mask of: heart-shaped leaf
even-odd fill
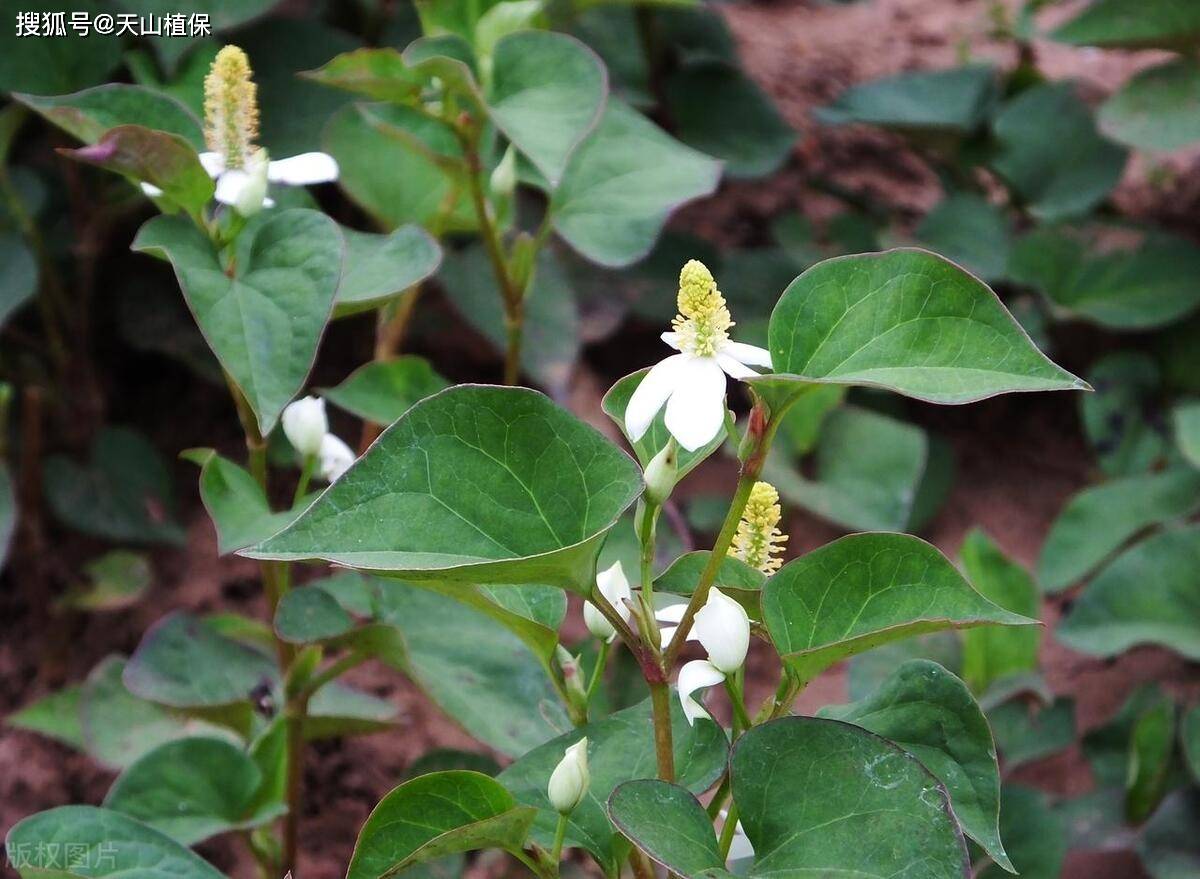
[[[285,406],[304,386],[326,323],[330,315],[341,272],[344,246],[336,224],[325,215],[309,209],[265,211],[249,222],[239,237],[234,261],[227,266],[206,236],[190,222],[176,217],[155,217],[140,229],[132,249],[166,258],[172,263],[185,298],[209,344],[254,411],[262,434],[268,434]]]
[[[394,789],[379,802],[361,829],[347,873],[347,879],[374,879],[393,875],[408,866],[449,854],[492,847],[520,851],[535,814],[532,808],[518,805],[511,794],[498,782],[478,772],[451,770],[417,777]]]
[[[1200,99],[1200,65],[1191,59],[1181,58],[1163,65],[1144,70],[1133,77],[1100,108],[1098,119],[1101,129],[1110,137],[1133,148],[1155,151],[1171,151],[1185,147],[1200,139],[1200,125],[1187,109]]]
[[[828,259],[803,273],[787,288],[772,313],[769,329],[769,346],[776,375],[750,380],[751,385],[768,393],[791,394],[808,382],[877,386],[930,402],[949,404],[965,403],[1008,392],[1086,388],[1085,383],[1046,359],[986,285],[953,264],[929,252],[915,249],[899,249],[886,252]]]
[[[649,252],[670,212],[682,203],[712,193],[720,175],[720,163],[673,140],[645,118],[618,100],[611,98],[597,127],[570,157],[561,182],[552,195],[550,207],[554,228],[568,243],[588,259],[609,266],[626,266]]]
[[[11,713],[4,718],[4,724],[9,727],[36,733],[53,739],[81,751],[86,749],[80,715],[82,687],[74,684],[52,692]]]
[[[565,34],[533,30],[509,34],[496,43],[493,58],[493,86],[487,100],[490,116],[500,129],[553,186],[560,181],[570,155],[598,122],[607,96],[607,77],[604,65],[591,49],[578,40]]]
[[[633,461],[594,430],[538,393],[518,388],[458,385],[415,404],[376,441],[363,457],[289,527],[245,554],[260,559],[294,560],[318,558],[349,567],[389,573],[410,579],[470,583],[537,583],[555,585],[589,595],[593,587],[594,561],[603,537],[642,489],[641,475]]]
[[[887,533],[869,533],[846,536],[789,563],[767,580],[762,597],[764,622],[781,656],[795,675],[806,682],[837,661],[894,640],[931,631],[986,625],[1036,625],[1036,621],[1002,609],[975,591],[952,564],[933,546],[913,536]]]
[[[586,735],[588,742],[589,788],[581,804],[569,815],[566,843],[586,849],[609,874],[617,868],[617,835],[608,817],[605,804],[615,788],[621,783],[638,778],[650,778],[655,774],[654,741],[649,700],[575,729],[532,750],[503,771],[498,778],[520,802],[538,808],[532,836],[539,844],[548,845],[552,841],[558,817],[547,797],[548,780],[567,747]],[[703,720],[689,727],[676,698],[672,698],[672,724],[677,783],[693,793],[705,791],[720,775],[726,763],[727,745],[723,730],[715,724]]]
[[[992,736],[985,717],[964,682],[936,663],[926,660],[912,660],[898,667],[871,697],[848,705],[823,709],[820,715],[855,724],[888,740],[910,753],[944,785],[963,831],[981,845],[996,862],[1013,872],[999,833],[1000,778]]]
[[[1072,497],[1053,523],[1040,552],[1037,571],[1043,589],[1051,593],[1062,591],[1086,576],[1130,539],[1149,526],[1187,517],[1200,508],[1200,473],[1179,468],[1163,472],[1133,475],[1086,489]]]
[[[121,774],[105,796],[104,807],[128,815],[188,846],[223,832],[254,826],[268,821],[286,809],[280,801],[251,814],[250,808],[262,781],[261,770],[242,749],[221,738],[181,738],[162,745],[144,755]]]
[[[682,876],[693,876],[707,869],[722,868],[723,864],[712,822],[705,810],[690,792],[676,785],[655,779],[637,779],[622,784],[614,789],[607,803],[609,818],[625,836],[646,854],[672,872]]]
[[[1139,644],[1159,644],[1194,660],[1200,657],[1200,585],[1194,573],[1200,568],[1200,528],[1191,527],[1157,534],[1121,554],[1092,581],[1056,629],[1056,636],[1072,649],[1098,656],[1114,656]]]
[[[756,854],[749,876],[846,874],[867,877],[920,876],[924,879],[962,879],[970,874],[967,850],[945,788],[916,758],[884,739],[849,723],[809,717],[788,717],[753,728],[738,740],[731,758],[732,795],[739,808],[742,824]],[[887,840],[886,844],[864,844],[871,840]]]
[[[996,73],[991,67],[979,65],[940,71],[926,71],[902,74],[857,85],[842,93],[834,103],[817,111],[818,119],[827,124],[864,123],[924,136],[969,133],[983,123],[997,95]]]
[[[282,640],[298,644],[325,641],[345,634],[354,627],[354,620],[342,607],[335,598],[318,585],[312,585],[289,590],[280,600],[276,609],[274,624],[275,631]]]
[[[173,97],[143,86],[118,83],[110,83],[70,94],[48,97],[23,94],[13,95],[14,99],[38,113],[46,119],[85,143],[96,144],[108,130],[124,125],[135,125],[180,136],[197,150],[204,149],[204,138],[201,123],[191,111]]]
[[[1094,0],[1083,11],[1053,32],[1054,39],[1071,44],[1133,49],[1145,48],[1185,49],[1200,43],[1200,9],[1191,4],[1177,0]]]
[[[78,877],[85,879],[140,876],[149,879],[225,879],[222,874],[197,855],[165,834],[119,812],[88,806],[64,806],[35,814],[14,825],[8,833],[5,844],[9,863],[26,879]]]
[[[338,55],[319,68],[302,74],[306,78],[326,86],[337,88],[363,95],[373,100],[405,104],[419,97],[428,80],[427,76],[406,63],[401,53],[392,47],[362,48]]]
[[[365,233],[343,227],[342,231],[346,244],[345,268],[337,294],[336,313],[339,317],[378,307],[434,274],[441,262],[442,252],[435,239],[419,226],[405,225],[386,235]]]
[[[337,387],[322,389],[323,396],[339,407],[365,420],[386,425],[400,418],[413,404],[446,388],[450,385],[423,357],[407,355],[389,360],[376,360],[358,368]]]

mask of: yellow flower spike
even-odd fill
[[[237,46],[227,45],[218,52],[205,79],[205,137],[208,148],[224,157],[224,169],[239,169],[245,167],[256,149],[254,142],[258,133],[258,110],[255,84],[251,78],[252,73],[246,53]]]
[[[672,322],[673,329],[678,335],[678,346],[681,351],[703,357],[712,357],[729,338],[728,331],[734,324],[724,298],[718,290],[713,276],[704,264],[696,260],[689,260],[681,270],[677,303],[679,312]]]
[[[788,538],[777,527],[781,517],[778,491],[768,483],[759,481],[753,486],[732,544],[728,553],[766,574],[772,574],[780,568],[782,562],[777,556]]]

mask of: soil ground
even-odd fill
[[[752,74],[804,134],[785,170],[769,182],[726,184],[715,197],[684,212],[675,223],[726,243],[761,239],[768,218],[796,209],[819,221],[837,205],[804,182],[818,175],[895,206],[915,219],[937,200],[936,181],[895,139],[875,131],[815,127],[810,112],[851,84],[893,72],[948,66],[966,45],[974,54],[1011,64],[1012,49],[989,38],[988,0],[865,0],[851,4],[783,1],[721,6]],[[966,530],[980,525],[1017,561],[1032,566],[1050,523],[1066,499],[1092,478],[1074,404],[1034,394],[963,407],[909,406],[909,416],[949,441],[958,464],[954,486],[942,511],[921,534],[954,558]],[[185,550],[156,552],[154,590],[138,607],[119,614],[44,618],[14,576],[0,592],[0,712],[7,712],[68,681],[80,680],[103,655],[131,652],[149,623],[175,607],[263,614],[253,562],[217,556],[212,527],[190,488],[182,491],[189,539]],[[305,773],[309,797],[302,828],[304,879],[335,879],[343,874],[358,829],[373,805],[397,783],[412,760],[434,746],[479,748],[411,685],[391,671],[368,666],[352,672],[350,682],[397,704],[401,722],[395,732],[317,745]],[[108,381],[125,396],[113,398],[111,419],[143,428],[164,451],[212,444],[211,425],[236,425],[219,389],[197,388],[190,375],[156,361],[125,363]],[[30,813],[62,803],[98,803],[113,776],[79,754],[35,736],[0,726],[0,832]],[[1156,649],[1135,650],[1110,663],[1073,654],[1047,637],[1042,658],[1053,691],[1075,696],[1081,732],[1107,719],[1137,683],[1152,679],[1174,688],[1197,690],[1197,667]],[[1076,76],[1090,94],[1105,94],[1154,55],[1103,53],[1038,43],[1039,60],[1052,77]],[[1168,192],[1148,186],[1142,165],[1135,161],[1117,197],[1122,209],[1182,225],[1200,193],[1200,175],[1182,173]],[[1092,779],[1076,748],[1066,754],[1021,770],[1019,778],[1055,794],[1088,791]],[[368,326],[351,321],[335,329],[327,346],[339,352],[315,383],[340,380],[347,367],[369,356]],[[1142,876],[1128,853],[1073,853],[1064,875],[1073,879]],[[599,395],[615,376],[604,374],[597,360],[582,367],[571,393],[572,406],[599,423]],[[791,555],[822,545],[842,532],[807,515],[789,516]],[[1083,332],[1059,339],[1057,352],[1068,368],[1080,369],[1112,340]],[[53,534],[51,569],[60,573],[98,548],[67,534]],[[797,706],[806,711],[845,697],[844,676],[837,669],[809,688]],[[252,867],[234,846],[220,841],[200,847],[217,867],[236,877],[251,877]],[[732,471],[717,461],[695,478],[706,489],[731,483]],[[1051,630],[1067,597],[1048,604],[1044,615]],[[194,468],[180,464],[177,486],[195,485]],[[771,685],[752,674],[766,663],[751,659],[752,694]],[[1191,156],[1173,159],[1181,173],[1191,169]],[[230,431],[222,447],[235,453],[237,437]],[[431,350],[435,362],[464,363]],[[1076,2],[1053,11],[1064,16]]]

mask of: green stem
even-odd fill
[[[558,865],[561,860],[563,846],[568,823],[568,815],[560,813],[558,815],[553,845],[551,855],[551,859],[555,867],[556,874],[558,871]]]
[[[318,690],[325,685],[338,678],[347,671],[360,665],[368,659],[367,655],[356,651],[352,651],[329,665],[324,669],[313,676],[302,688],[298,696],[307,700]]]
[[[736,674],[727,676],[724,683],[734,710],[734,716],[733,739],[753,725],[745,706],[744,691],[742,678],[743,672],[740,668]]]
[[[303,802],[304,728],[308,699],[302,698],[290,703],[287,709],[286,726],[287,753],[286,792],[287,812],[284,819],[282,854],[280,869],[282,876],[290,874],[295,878],[297,865],[299,826]]]
[[[739,818],[737,803],[731,803],[726,818],[719,841],[719,850],[722,863],[726,861],[736,829]]]
[[[524,307],[523,300],[518,299],[514,302],[506,305],[506,346],[504,372],[504,383],[512,387],[519,383],[521,368],[521,353],[523,337]]]
[[[715,819],[719,814],[726,800],[729,796],[731,787],[729,774],[726,772],[722,780],[706,810],[710,819]]]
[[[657,655],[661,648],[661,637],[659,629],[655,621],[653,581],[653,566],[656,550],[656,524],[661,508],[657,505],[644,504],[639,521],[641,603],[646,622],[646,634],[648,642]]]
[[[610,654],[610,643],[606,640],[602,640],[600,645],[592,676],[585,693],[586,700],[585,704],[590,707],[595,693],[604,675]]]
[[[658,776],[661,780],[672,782],[675,780],[675,774],[670,705],[670,689],[665,681],[659,682],[648,682],[651,695],[653,718],[655,747]]]
[[[300,476],[293,496],[292,507],[294,508],[299,504],[306,494],[317,463],[317,455],[306,455],[303,461]]]

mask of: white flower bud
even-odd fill
[[[321,442],[318,457],[318,466],[321,477],[328,482],[332,482],[339,478],[356,460],[354,453],[347,444],[332,433],[326,433]]]
[[[489,187],[493,196],[502,199],[510,198],[515,191],[517,182],[515,150],[510,145],[490,176]]]
[[[614,608],[622,619],[628,623],[630,616],[630,609],[625,600],[632,600],[632,591],[619,560],[609,568],[597,574],[596,585],[601,594]],[[594,637],[610,642],[616,637],[616,630],[593,603],[585,601],[583,610],[584,620],[589,631]]]
[[[644,476],[646,501],[659,506],[670,497],[678,478],[678,446],[672,436],[666,445],[654,456],[645,469]]]
[[[563,757],[552,773],[548,785],[547,794],[553,808],[558,812],[565,815],[573,811],[582,800],[588,789],[590,780],[587,757],[587,738],[585,737],[566,749]]]
[[[749,645],[750,625],[747,613],[740,604],[714,587],[710,591],[705,604],[695,615],[689,639],[699,641],[706,651],[713,666],[726,674],[734,673],[744,662]]]
[[[325,403],[323,399],[311,396],[307,396],[290,403],[284,410],[281,417],[282,426],[286,437],[291,444],[303,458],[320,454],[323,439],[328,431],[328,424],[325,412]]]

